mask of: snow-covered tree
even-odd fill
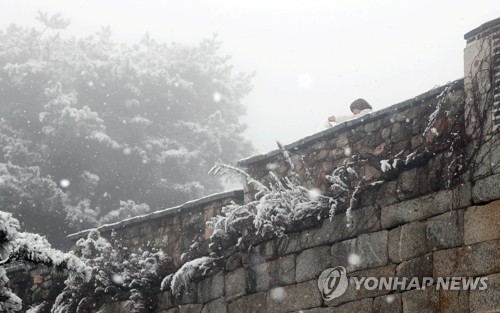
[[[0,32],[0,163],[29,169],[37,166],[39,179],[47,181],[46,193],[63,193],[64,209],[58,211],[74,230],[96,225],[102,217],[121,206],[120,201],[133,201],[138,204],[145,203],[153,210],[168,207],[221,189],[219,178],[206,174],[218,158],[230,163],[248,154],[252,148],[242,135],[245,126],[239,121],[245,110],[240,100],[251,90],[249,75],[234,73],[228,58],[220,53],[220,42],[214,37],[194,46],[158,43],[147,35],[136,45],[118,44],[112,40],[110,29],[104,28],[95,35],[79,39],[65,39],[57,35],[69,23],[60,16],[49,16],[41,12],[38,19],[43,23],[43,30],[30,29],[13,25]],[[28,228],[27,205],[23,202],[14,213]],[[46,201],[27,190],[17,190],[39,202]],[[36,210],[49,216],[54,213],[47,207],[37,205]],[[6,194],[12,190],[0,189],[0,193]],[[15,176],[12,180],[21,181],[21,177]],[[0,183],[0,188],[12,188],[5,185]]]
[[[155,303],[150,296],[156,294],[160,289],[160,283],[167,270],[171,267],[170,263],[171,259],[164,255],[163,251],[143,251],[139,253],[129,253],[126,247],[123,247],[112,233],[111,242],[101,237],[98,231],[94,230],[88,234],[87,238],[79,240],[76,244],[76,253],[92,271],[91,280],[86,282],[69,278],[66,282],[66,287],[57,298],[51,312],[86,312],[91,309],[96,309],[106,301],[119,299],[120,297],[131,300],[136,312],[150,312],[149,307]]]
[[[84,264],[78,257],[71,253],[64,253],[58,250],[52,248],[48,241],[43,237],[37,234],[21,232],[19,231],[20,227],[18,220],[12,217],[12,214],[0,211],[0,312],[15,312],[22,309],[22,304],[21,299],[14,294],[6,285],[9,280],[4,266],[18,262],[28,262],[38,264],[44,264],[60,271],[67,271],[73,281],[89,281],[91,272],[89,267]]]

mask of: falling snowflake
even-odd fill
[[[351,157],[352,149],[348,146],[344,148],[344,152],[345,156],[349,157],[350,155]]]
[[[392,304],[395,300],[395,296],[393,295],[390,295],[386,296],[385,300],[388,304]]]
[[[267,163],[266,166],[267,170],[272,171],[276,170],[278,168],[278,164],[276,163]]]
[[[277,301],[281,301],[286,297],[286,293],[285,289],[281,287],[279,287],[272,289],[270,292],[270,294],[273,300]]]
[[[214,102],[216,102],[216,103],[220,102],[222,97],[220,93],[218,92],[214,92],[213,97]]]
[[[114,274],[112,277],[113,284],[114,283],[118,285],[122,285],[124,282],[124,280],[122,276],[118,274]]]
[[[60,179],[60,183],[59,181],[61,187],[64,188],[68,188],[70,185],[70,181],[67,179],[62,179],[61,181]]]
[[[360,256],[356,254],[355,255],[354,253],[349,255],[348,260],[349,264],[356,266],[360,264],[361,260]]]

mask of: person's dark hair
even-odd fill
[[[356,100],[351,103],[350,108],[351,112],[355,109],[363,110],[368,109],[372,109],[372,106],[365,100],[361,98]]]

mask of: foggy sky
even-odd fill
[[[253,92],[243,101],[247,107],[247,115],[244,120],[248,126],[247,136],[261,153],[275,148],[276,139],[286,144],[319,130],[326,117],[332,114],[347,114],[349,102],[360,97],[367,99],[377,110],[413,97],[439,85],[463,77],[463,34],[500,15],[500,0],[477,0],[407,1],[397,0],[375,1],[331,0],[245,1],[215,0],[207,1],[138,1],[2,0],[0,4],[0,25],[2,29],[12,23],[27,26],[42,27],[35,19],[37,9],[51,13],[61,12],[64,18],[71,19],[71,25],[63,31],[64,35],[86,36],[98,31],[101,25],[110,26],[116,41],[135,43],[147,32],[157,41],[166,42],[195,43],[216,33],[223,44],[223,52],[230,55],[237,71],[256,72]]]

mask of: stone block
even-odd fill
[[[401,261],[412,259],[416,257],[424,254],[427,252],[426,237],[426,222],[419,221],[415,221],[404,225],[401,228],[399,246],[399,256]]]
[[[334,143],[336,147],[338,147],[342,148],[348,144],[349,142],[349,138],[348,140],[347,134],[343,133],[338,135]]]
[[[204,222],[204,216],[203,211],[195,210],[197,211],[192,211],[187,213],[181,214],[181,223],[184,229],[187,225],[191,225]]]
[[[317,285],[317,279],[310,281],[288,286],[273,288],[267,294],[267,312],[286,312],[302,310],[321,306],[323,300]]]
[[[291,284],[295,283],[295,269],[296,259],[294,254],[282,257],[272,263],[274,264],[273,268],[273,272],[271,276],[272,278],[271,286],[279,286]]]
[[[373,299],[371,298],[366,298],[360,300],[351,302],[332,308],[332,313],[349,313],[356,312],[371,313],[373,312],[372,307]]]
[[[425,255],[418,257],[414,259],[403,262],[398,265],[396,271],[396,277],[404,277],[408,278],[408,282],[412,277],[418,277],[420,282],[422,277],[433,277],[433,257],[432,253],[430,253]]]
[[[467,245],[500,238],[500,200],[481,206],[474,206],[470,207],[465,211],[464,222],[464,240]]]
[[[376,120],[376,121],[365,124],[364,129],[365,132],[368,133],[372,133],[380,129],[381,121],[380,119]]]
[[[246,294],[247,288],[247,270],[244,268],[240,268],[231,272],[227,272],[225,275],[225,292],[227,301],[231,301],[242,296]]]
[[[174,306],[174,299],[170,291],[165,291],[167,292],[163,292],[158,295],[158,309],[161,310],[165,310],[170,308]]]
[[[396,181],[392,181],[385,184],[381,187],[379,191],[376,195],[376,203],[381,207],[385,207],[396,203],[400,201],[399,200],[397,196],[397,183]]]
[[[299,239],[300,233],[291,233],[293,234],[289,234],[285,237],[282,237],[277,239],[277,249],[278,255],[282,255],[281,256],[301,251],[302,247],[300,245],[300,241]]]
[[[277,244],[275,240],[271,240],[261,244],[261,254],[264,259],[264,260],[268,261],[276,258],[277,256]]]
[[[488,286],[486,290],[481,291],[479,290],[469,291],[469,302],[470,312],[485,312],[500,312],[500,273],[495,273],[497,274],[488,275],[488,280],[487,282]]]
[[[360,258],[360,262],[357,266],[358,269],[363,269],[379,267],[386,265],[388,262],[388,231],[386,230],[373,233],[363,234],[358,237],[356,241],[356,247],[355,252]]]
[[[384,141],[390,138],[391,134],[391,128],[389,127],[387,128],[382,129],[381,136]]]
[[[411,140],[411,147],[413,151],[415,150],[423,144],[423,137],[421,136],[413,136]]]
[[[206,303],[210,301],[223,296],[225,287],[224,286],[224,271],[219,271],[218,273],[212,276],[206,278],[198,283],[198,303]]]
[[[250,248],[246,251],[241,253],[242,257],[242,265],[245,267],[251,267],[266,262],[265,258],[262,255],[261,248],[263,247],[259,245],[260,246],[255,246]]]
[[[399,225],[408,223],[414,221],[421,220],[447,212],[456,209],[463,208],[470,205],[470,184],[464,184],[452,190],[444,190],[428,195],[403,202],[398,203],[382,208],[381,213],[381,223],[382,229],[389,229]]]
[[[365,165],[363,169],[363,176],[366,181],[374,181],[379,180],[380,176],[380,169],[375,168],[369,165]]]
[[[440,312],[447,313],[469,313],[469,291],[465,290],[454,291],[450,290],[442,290],[442,288],[439,292],[439,308]]]
[[[391,142],[397,142],[408,141],[411,139],[412,133],[411,128],[408,126],[404,125],[400,123],[395,123],[392,125],[391,132]]]
[[[385,295],[391,292],[390,290],[379,290],[379,288],[371,289],[366,289],[365,287],[363,278],[376,277],[376,278],[385,277],[395,277],[396,265],[392,264],[382,267],[378,268],[359,271],[348,274],[349,282],[348,288],[344,294],[330,301],[325,301],[325,306],[338,306],[342,304],[358,300],[365,298],[372,298],[380,296]],[[360,285],[358,290],[357,286],[357,281]]]
[[[455,211],[451,211],[431,218],[427,220],[427,230],[426,228],[427,245],[428,251],[433,251],[456,247],[462,245],[464,241],[463,239],[464,229],[464,210],[457,210]]]
[[[201,313],[201,311],[203,307],[203,305],[199,304],[187,304],[185,305],[180,305],[179,308],[179,313]]]
[[[347,272],[354,272],[357,268],[356,264],[351,264],[348,257],[355,253],[356,245],[356,239],[351,239],[347,240],[333,244],[331,248],[332,261],[333,267],[340,266],[345,267]]]
[[[419,181],[418,176],[419,178],[420,173],[419,169],[415,168],[403,172],[399,175],[397,185],[397,195],[399,200],[404,200],[413,198],[418,195],[419,191],[419,186],[418,188]]]
[[[468,246],[438,251],[434,252],[433,256],[434,268],[434,277],[445,277],[460,276],[464,277],[488,275],[488,274],[500,272],[500,240],[496,240],[492,241],[484,242]]]
[[[194,282],[190,282],[192,283],[189,283],[186,289],[182,292],[179,300],[180,304],[185,304],[196,303],[197,301],[197,284]]]
[[[401,261],[400,246],[401,226],[399,226],[389,231],[388,236],[388,257],[390,262],[396,263],[400,263]]]
[[[374,232],[380,230],[380,211],[375,207],[366,207],[351,212],[353,219],[353,225],[349,227],[347,222],[346,215],[344,214],[335,215],[332,219],[325,219],[319,228],[303,231],[300,235],[299,247],[306,248],[317,246],[334,243],[334,242],[358,236],[360,234]]]
[[[228,304],[227,309],[228,307],[228,313],[246,313],[265,312],[269,312],[267,305],[267,292],[263,292],[259,293],[251,294],[240,298]]]
[[[373,313],[402,313],[402,294],[389,294],[389,295],[377,297],[373,301],[372,309]]]
[[[305,250],[298,254],[296,260],[296,272],[295,274],[297,282],[302,282],[319,277],[319,274],[324,270],[334,265],[332,262],[333,260],[330,253],[330,246],[322,246]]]
[[[417,289],[405,292],[402,295],[403,313],[428,312],[439,312],[439,295],[438,291],[434,288],[427,288],[429,289],[421,290]]]
[[[260,291],[264,291],[269,289],[271,281],[270,272],[270,263],[263,263],[251,267],[249,271],[250,283],[250,290],[259,292]]]
[[[495,174],[497,175],[492,175],[483,179],[476,181],[472,190],[472,195],[474,203],[478,204],[488,202],[488,201],[500,199],[500,174]]]
[[[213,312],[220,313],[227,313],[227,304],[225,300],[226,299],[222,297],[214,300],[204,305],[203,309],[202,309],[201,313],[215,313]]]
[[[235,270],[240,267],[242,267],[241,253],[240,252],[236,252],[236,253],[231,254],[226,261],[225,267],[226,271],[231,271]]]

